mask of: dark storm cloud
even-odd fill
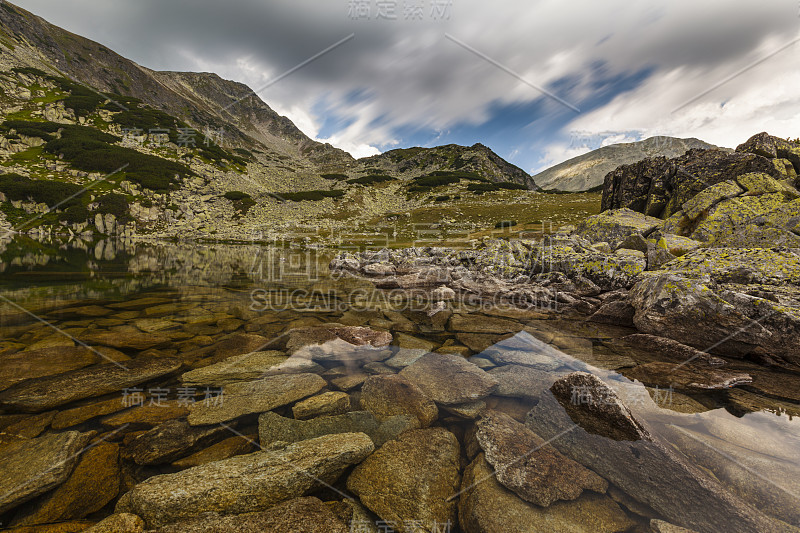
[[[434,131],[463,124],[478,125],[492,120],[492,110],[548,97],[445,38],[447,32],[541,87],[558,87],[558,96],[584,110],[582,115],[565,114],[563,128],[644,129],[629,119],[614,125],[616,117],[639,111],[652,122],[658,116],[660,133],[675,133],[703,122],[702,100],[679,117],[671,116],[671,109],[793,37],[798,29],[797,6],[792,0],[763,3],[730,0],[633,2],[617,0],[597,1],[511,0],[496,2],[453,0],[446,20],[433,20],[430,0],[426,0],[423,20],[404,20],[404,0],[397,0],[397,20],[375,20],[376,0],[371,0],[371,20],[354,20],[348,16],[349,0],[232,0],[225,2],[206,0],[18,0],[18,4],[72,31],[93,38],[150,68],[177,70],[209,70],[246,83],[255,89],[353,32],[355,38],[259,94],[271,105],[288,114],[308,133],[315,134],[324,119],[312,113],[323,108],[339,116],[350,116],[348,126],[330,139],[348,148],[391,144],[400,128],[428,128]],[[580,104],[593,101],[593,90],[618,77],[646,71],[652,74],[630,93],[629,102],[610,102],[607,110],[586,108]],[[787,69],[789,58],[797,59],[796,49],[761,66],[761,79],[742,76],[708,97],[729,100]],[[537,107],[542,113],[559,107],[552,99]],[[355,102],[347,97],[356,90],[367,96]]]

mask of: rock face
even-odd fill
[[[491,533],[507,531],[522,532],[534,532],[545,531],[577,533],[585,531],[619,533],[629,530],[635,524],[616,503],[606,496],[590,493],[585,494],[575,501],[561,501],[544,508],[526,502],[500,484],[494,477],[492,468],[482,453],[465,469],[459,501],[459,523],[464,533]]]
[[[775,532],[787,529],[733,495],[708,475],[690,464],[671,448],[652,438],[644,438],[651,433],[617,400],[596,402],[571,402],[573,386],[587,381],[584,374],[574,374],[553,386],[556,396],[545,394],[527,416],[526,424],[545,439],[557,438],[552,443],[560,452],[598,473],[637,501],[648,505],[670,522],[703,533],[710,533],[722,530],[735,532],[758,531]],[[640,435],[637,440],[609,438],[607,427],[620,427],[620,420],[633,436]],[[595,397],[608,397],[593,379],[588,390]],[[571,407],[565,410],[565,397]]]
[[[181,365],[180,361],[170,358],[142,358],[123,362],[124,366],[111,363],[97,365],[52,376],[28,380],[18,384],[0,393],[0,405],[13,409],[30,412],[40,412],[81,399],[98,396],[114,392],[121,392],[125,388],[131,387],[177,371]]]
[[[732,256],[743,259],[750,254],[753,259],[760,256],[767,262],[757,268],[749,269],[742,259],[737,270],[725,270],[723,264],[731,264],[728,259],[719,258],[723,263],[708,259],[695,268],[689,262],[694,256],[686,258],[686,270],[677,264],[675,273],[660,273],[644,278],[631,290],[630,301],[635,309],[634,322],[638,329],[644,333],[668,337],[704,351],[736,357],[741,357],[761,347],[773,357],[800,365],[800,336],[800,308],[791,306],[793,296],[787,295],[785,300],[780,291],[798,286],[795,279],[799,257],[792,254],[764,253],[757,251],[752,254],[739,253]],[[771,269],[784,278],[781,282],[774,281],[774,297],[761,291],[761,296],[747,295],[748,286],[723,284],[725,279],[731,280],[731,276],[742,276],[741,281],[769,282]],[[701,271],[710,264],[710,275]],[[703,253],[701,257],[709,258],[709,253]]]
[[[559,500],[573,500],[579,497],[584,490],[590,490],[604,494],[608,486],[607,482],[596,474],[561,454],[528,428],[502,412],[496,411],[486,411],[476,425],[476,440],[484,451],[486,459],[496,472],[497,480],[524,500],[546,507]]]
[[[434,531],[439,527],[455,523],[456,502],[447,500],[456,494],[460,483],[459,468],[460,447],[455,435],[442,428],[429,428],[406,432],[397,439],[389,442],[354,469],[347,482],[348,489],[358,495],[363,504],[384,520],[394,522],[398,532]]]
[[[117,505],[117,512],[129,512],[142,517],[150,528],[194,517],[205,512],[216,512],[226,514],[239,514],[266,510],[278,503],[304,495],[320,486],[320,481],[329,484],[334,483],[348,466],[362,462],[373,450],[374,445],[367,435],[355,433],[325,436],[289,445],[281,450],[263,451],[195,467],[178,473],[155,476],[138,485],[120,499]]]
[[[188,420],[191,425],[204,425],[225,422],[249,414],[269,411],[312,395],[318,392],[327,385],[326,381],[317,374],[304,373],[272,376],[257,381],[232,384],[224,388],[222,397],[220,402],[200,403],[191,404]]]
[[[438,410],[436,404],[416,385],[402,376],[398,375],[381,375],[368,378],[363,385],[360,402],[362,407],[375,415],[380,421],[398,415],[415,417],[419,422],[421,427],[428,427],[438,418]]]
[[[331,511],[330,507],[316,497],[302,497],[283,502],[265,511],[224,517],[215,515],[208,515],[166,526],[158,529],[157,533],[238,533],[259,532],[282,533],[348,533],[349,529],[346,524]]]
[[[399,375],[418,386],[424,395],[441,404],[448,405],[459,404],[478,400],[489,395],[497,386],[498,382],[484,371],[461,357],[447,354],[430,353],[425,355],[411,365],[403,369]]]
[[[0,480],[0,513],[3,513],[19,505],[60,485],[68,478],[79,459],[79,453],[88,441],[90,435],[76,432],[66,432],[46,435],[32,440],[14,442],[3,447],[0,457],[0,471],[4,472]]]
[[[410,416],[393,416],[379,422],[373,414],[367,411],[353,411],[345,414],[330,416],[324,416],[308,420],[299,420],[283,417],[273,412],[264,413],[259,418],[259,439],[263,447],[276,442],[297,442],[329,434],[348,433],[365,433],[371,438],[376,447],[380,447],[387,441],[395,438],[405,431],[419,427],[418,421]]]
[[[651,216],[665,218],[677,212],[684,203],[701,191],[718,183],[747,173],[761,172],[779,179],[783,177],[770,159],[756,154],[739,152],[731,153],[720,150],[693,149],[681,156],[669,160],[663,157],[645,159],[634,164],[622,166],[605,176],[601,210],[627,208]]]
[[[101,509],[118,495],[120,484],[119,445],[103,442],[88,450],[81,455],[77,465],[67,481],[42,499],[20,509],[14,517],[13,526],[23,526],[52,523],[82,518]]]

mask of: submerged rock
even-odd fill
[[[497,388],[498,381],[472,363],[459,356],[435,353],[429,353],[401,371],[399,375],[417,385],[425,395],[438,403],[446,405],[460,404],[481,399],[487,396]]]
[[[151,528],[194,517],[204,512],[215,512],[225,514],[239,514],[266,510],[283,501],[302,496],[320,487],[322,483],[333,484],[349,466],[362,462],[373,450],[375,446],[366,434],[345,434],[329,435],[288,445],[282,450],[262,451],[194,467],[178,473],[151,477],[123,496],[117,504],[116,512],[129,512],[142,517]]]
[[[12,526],[16,527],[65,521],[83,518],[101,509],[118,495],[120,484],[119,445],[110,443],[102,442],[82,453],[74,470],[64,483],[44,497],[21,508],[15,515]]]
[[[706,390],[725,389],[752,382],[751,376],[743,372],[735,372],[687,363],[670,363],[654,362],[637,366],[623,371],[624,375],[629,378],[638,380],[648,386],[656,386],[662,389],[691,390]]]
[[[191,425],[205,425],[229,421],[244,415],[269,411],[278,407],[286,405],[317,393],[327,385],[326,381],[317,374],[304,373],[270,376],[251,382],[234,383],[224,388],[222,397],[218,401],[200,402],[191,405],[188,420]]]
[[[312,373],[321,372],[322,368],[311,360],[299,357],[291,358],[279,351],[262,351],[249,353],[232,357],[218,363],[184,373],[181,378],[185,386],[221,386],[237,382],[256,380],[271,375],[294,373]]]
[[[184,420],[171,420],[136,437],[127,444],[124,450],[124,457],[140,465],[149,465],[169,463],[180,457],[189,453],[199,447],[204,446],[223,435],[227,434],[229,430],[221,426],[199,427],[192,427]]]
[[[60,485],[68,478],[79,459],[79,455],[91,435],[70,431],[65,433],[51,434],[25,441],[13,442],[3,447],[0,456],[0,470],[3,474],[0,478],[0,513],[4,513]]]
[[[383,519],[396,523],[396,531],[402,533],[411,532],[434,531],[439,527],[455,523],[456,502],[447,500],[457,493],[460,480],[459,471],[460,446],[455,436],[444,428],[429,428],[406,432],[397,439],[386,444],[353,470],[347,481],[347,487],[356,494],[364,505]]]
[[[367,411],[353,411],[344,414],[331,416],[324,416],[308,420],[299,420],[283,417],[273,412],[264,413],[259,418],[259,439],[262,446],[268,446],[275,442],[297,442],[325,435],[343,433],[366,433],[378,448],[386,442],[396,437],[405,431],[419,427],[418,420],[410,416],[393,416],[381,421],[377,420],[373,414]]]
[[[608,484],[603,478],[561,454],[523,424],[498,411],[486,411],[476,425],[476,440],[484,451],[487,462],[494,467],[498,481],[523,499],[541,506],[546,507],[559,500],[573,500],[579,497],[584,490],[591,490],[602,494],[607,490]]]
[[[110,363],[93,366],[56,375],[28,380],[18,384],[0,393],[0,405],[17,410],[29,412],[40,412],[78,400],[116,392],[121,394],[123,389],[135,386],[172,373],[180,368],[181,362],[172,358],[141,358],[118,364]]]
[[[350,531],[346,524],[331,511],[330,507],[316,497],[300,497],[281,503],[265,511],[228,516],[210,514],[160,528],[154,533],[253,533],[258,532],[281,533],[346,533]]]
[[[526,502],[504,487],[495,479],[492,469],[482,453],[465,469],[459,496],[459,523],[464,533],[493,533],[509,531],[520,532],[537,532],[541,531],[579,533],[584,531],[618,533],[629,531],[635,524],[616,503],[606,496],[593,493],[586,493],[576,500],[555,502],[548,507],[542,507]]]
[[[292,407],[292,411],[294,418],[301,420],[305,420],[321,416],[326,416],[342,414],[350,410],[351,404],[350,397],[347,393],[338,391],[327,392],[311,397],[299,402]]]
[[[417,419],[422,427],[429,427],[438,418],[438,410],[436,404],[416,385],[401,375],[383,375],[369,377],[362,387],[361,406],[375,415],[378,419],[383,420],[398,415],[411,416]]]
[[[651,432],[644,427],[617,398],[593,402],[571,401],[573,386],[587,381],[585,375],[574,374],[553,386],[559,399],[550,394],[543,394],[538,403],[528,414],[526,424],[545,439],[553,439],[552,444],[562,453],[596,472],[639,502],[648,505],[672,523],[704,533],[714,533],[722,530],[739,533],[755,531],[773,532],[786,531],[785,527],[729,492],[717,481],[704,472],[688,463],[681,455],[651,436]],[[609,434],[609,428],[628,428],[620,435]],[[597,378],[593,378],[591,391],[597,389]]]

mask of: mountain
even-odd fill
[[[482,145],[400,149],[357,160],[342,150],[309,138],[287,118],[279,115],[244,84],[223,79],[212,73],[154,71],[127,59],[100,44],[68,32],[8,2],[0,2],[0,227],[25,225],[25,231],[41,234],[116,234],[174,237],[243,239],[262,228],[279,231],[279,226],[308,225],[331,228],[365,226],[392,213],[410,213],[436,202],[436,208],[452,206],[455,218],[460,211],[454,202],[465,198],[507,204],[506,196],[536,187],[529,175]],[[70,200],[48,212],[48,208],[67,196]],[[30,222],[32,212],[43,214]]]
[[[632,143],[620,143],[602,147],[554,166],[533,176],[533,181],[544,190],[554,190],[574,192],[585,191],[602,187],[605,175],[622,165],[631,164],[646,158],[664,156],[668,158],[677,157],[694,148],[708,149],[717,147],[695,138],[684,139],[664,136],[659,136]]]

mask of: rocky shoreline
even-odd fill
[[[765,365],[800,371],[800,194],[794,165],[800,166],[800,146],[760,133],[731,153],[718,150],[693,150],[675,160],[656,158],[618,169],[607,176],[603,205],[608,209],[573,228],[535,240],[485,240],[470,251],[427,247],[339,255],[330,268],[370,278],[379,289],[432,288],[508,304],[524,308],[579,313],[591,321],[637,328],[641,333],[668,338],[712,354],[755,361]]]

